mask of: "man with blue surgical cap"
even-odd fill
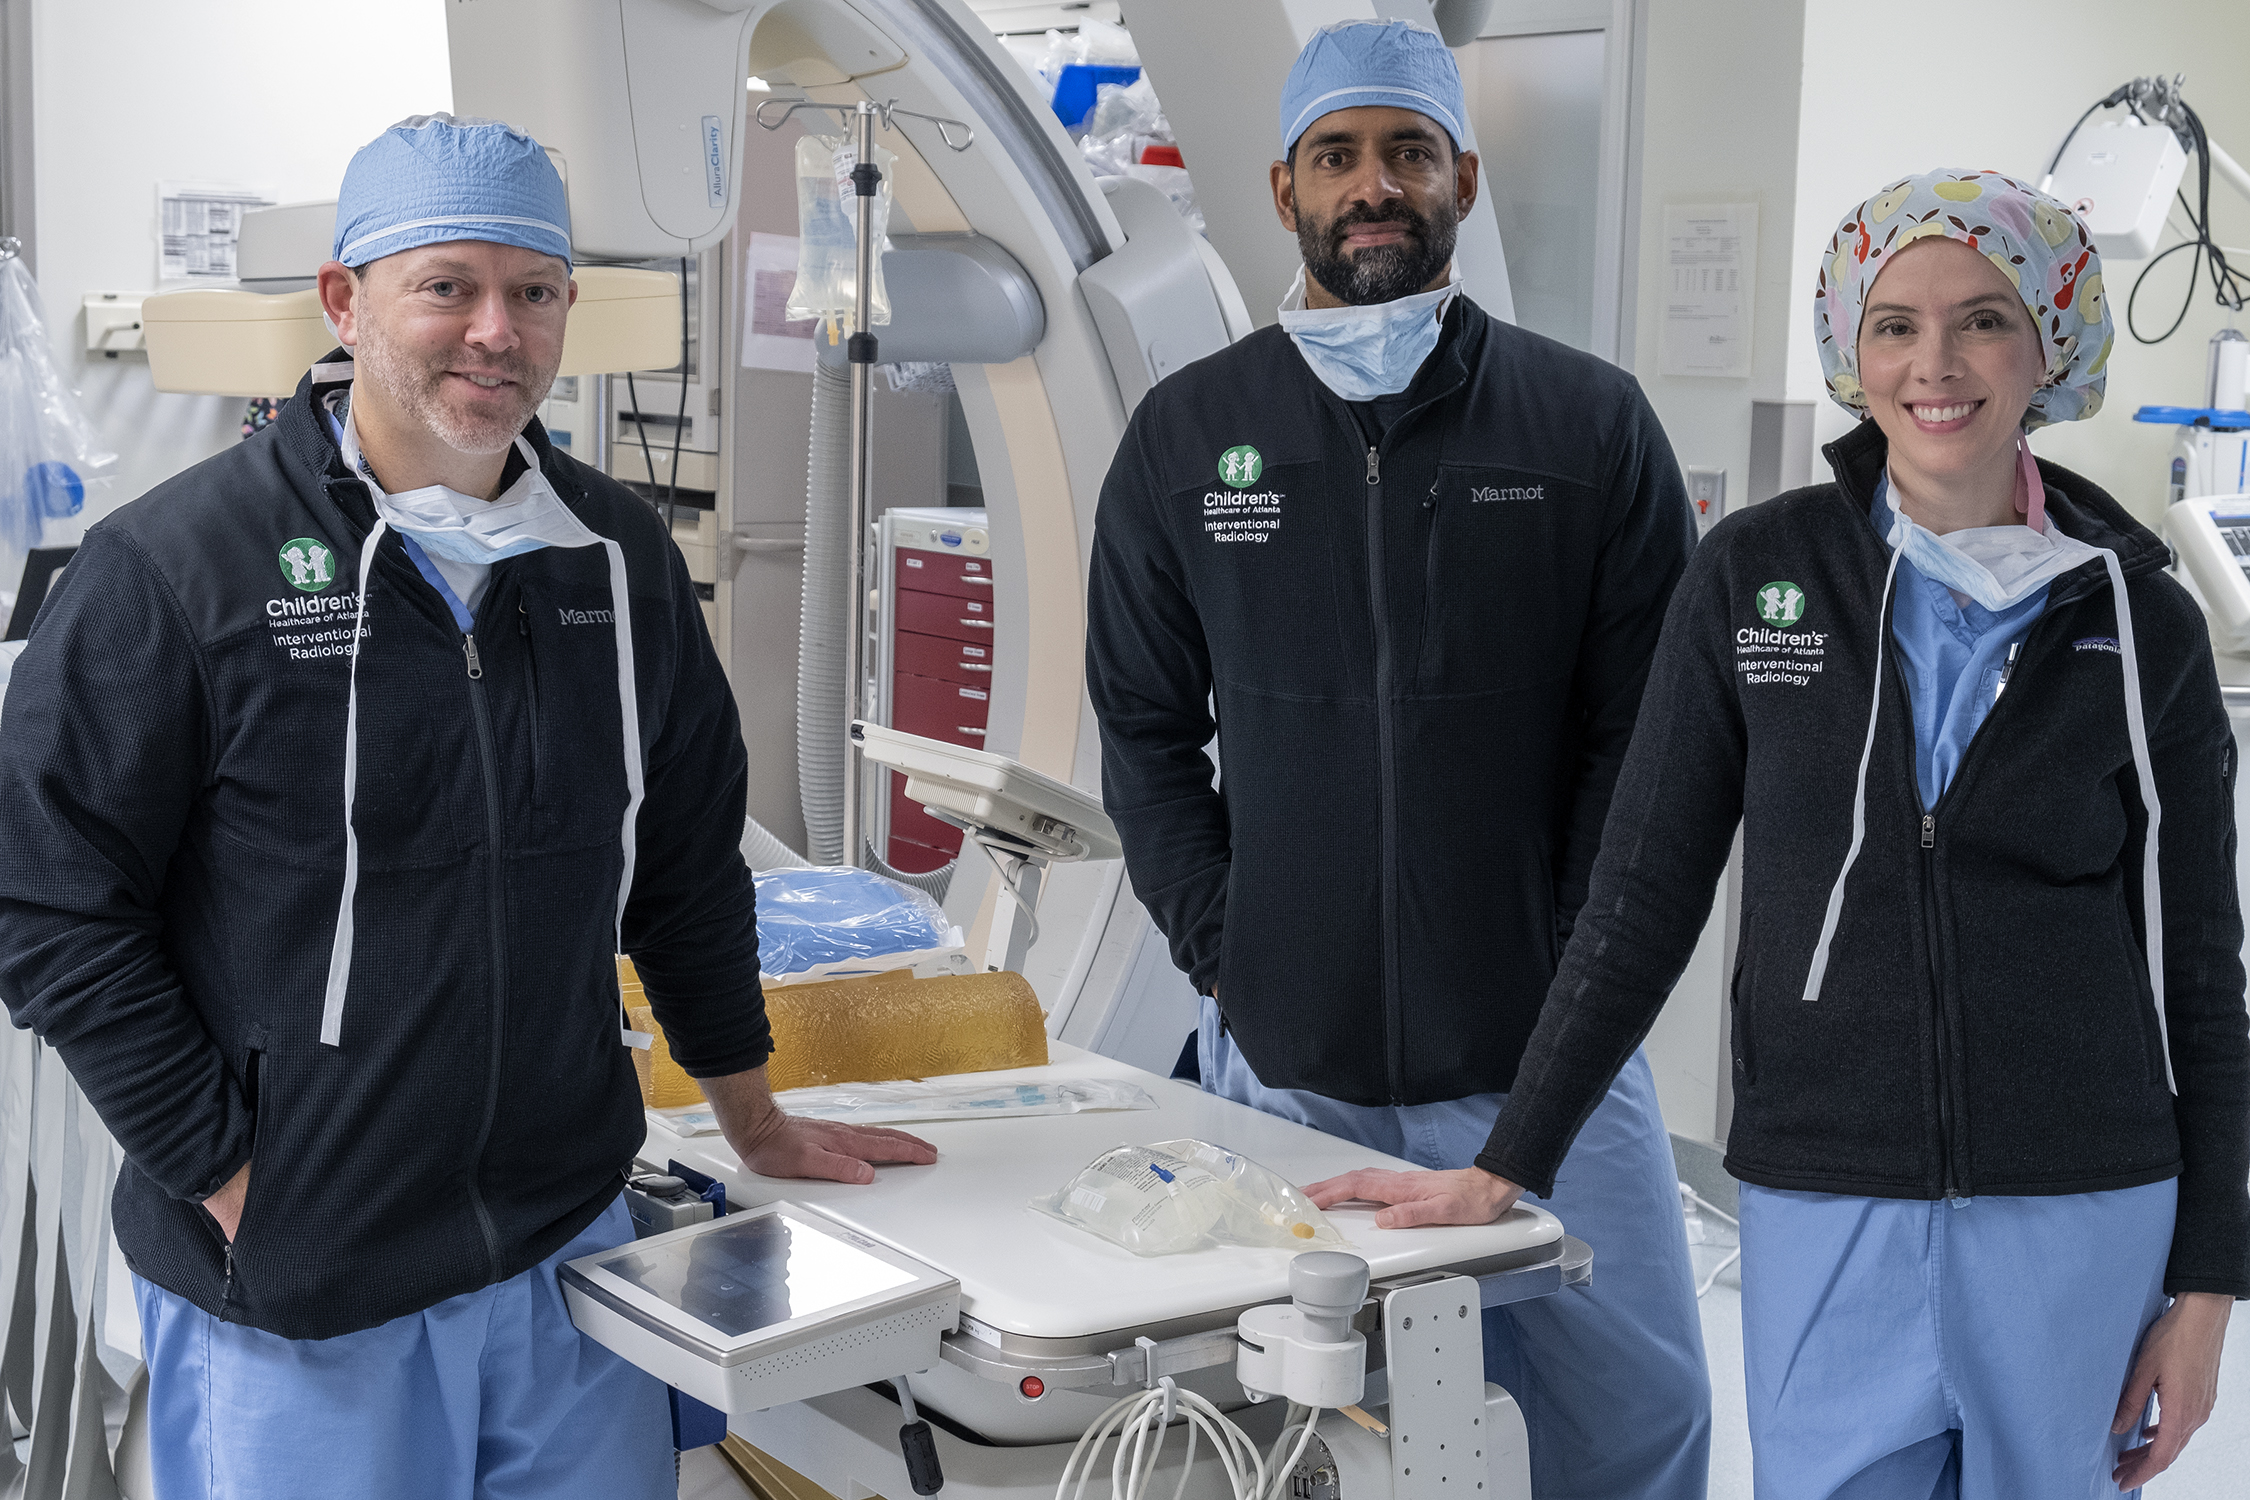
[[[682,559],[646,503],[553,447],[532,415],[558,370],[573,288],[565,189],[538,143],[502,124],[433,116],[403,121],[354,156],[318,292],[344,346],[312,368],[273,424],[92,528],[18,661],[0,734],[0,991],[15,1021],[53,1044],[126,1153],[113,1210],[142,1318],[152,1462],[160,1500],[284,1495],[648,1499],[677,1493],[665,1388],[575,1330],[555,1279],[558,1264],[632,1238],[619,1180],[645,1136],[612,955],[632,956],[675,1057],[698,1078],[743,1161],[761,1175],[872,1182],[875,1163],[935,1160],[913,1136],[786,1117],[768,1092],[752,881],[739,853],[747,767],[735,708]]]
[[[1415,1162],[1444,1181],[1439,1195],[1370,1173],[1312,1187],[1317,1203],[1376,1197],[1379,1226],[1485,1221],[1507,1183],[1475,1163],[1514,1078],[1581,903],[1664,613],[1695,537],[1680,472],[1635,380],[1604,362],[1489,317],[1462,292],[1453,265],[1457,228],[1479,191],[1455,59],[1432,33],[1396,21],[1347,23],[1314,34],[1283,87],[1272,199],[1305,264],[1272,327],[1163,380],[1136,410],[1100,498],[1089,603],[1087,677],[1102,732],[1104,789],[1135,888],[1203,997],[1195,1059],[1204,1088]],[[1486,1371],[1523,1406],[1536,1493],[1557,1497],[1701,1497],[1708,1467],[1709,1387],[1672,1160],[1647,1061],[1637,1054],[1586,1121],[1546,1205],[1595,1250],[1592,1285],[1485,1314]]]

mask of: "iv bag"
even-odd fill
[[[815,336],[834,345],[854,330],[858,199],[850,175],[858,160],[852,142],[807,134],[798,141],[795,154],[800,233],[797,276],[785,307],[787,321],[817,320],[821,325]],[[873,155],[883,177],[869,206],[874,245],[870,322],[876,327],[889,324],[890,314],[882,267],[897,156],[878,144]]]
[[[101,448],[95,430],[57,369],[40,312],[36,285],[20,259],[11,255],[0,263],[0,550],[20,557],[40,544],[46,521],[77,514],[83,507],[86,486],[116,464],[116,455]],[[13,576],[0,580],[0,587],[14,588]]]

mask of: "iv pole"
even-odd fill
[[[851,458],[849,472],[849,598],[845,663],[845,711],[841,727],[845,761],[843,828],[844,861],[851,866],[865,866],[869,852],[863,834],[864,766],[860,744],[849,733],[851,724],[865,715],[867,694],[866,668],[869,621],[866,558],[870,504],[872,444],[871,407],[873,369],[878,361],[878,341],[871,327],[875,255],[872,210],[883,177],[874,160],[874,127],[879,118],[886,130],[894,128],[894,114],[924,119],[936,125],[941,141],[953,151],[964,151],[974,140],[974,132],[962,123],[898,108],[895,100],[880,104],[864,99],[851,106],[792,101],[770,120],[766,113],[775,100],[760,105],[754,117],[762,128],[777,129],[799,109],[829,110],[849,117],[854,131],[854,165],[850,174],[855,200],[855,273],[852,329],[846,345],[851,381]]]

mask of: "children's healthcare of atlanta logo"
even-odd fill
[[[285,542],[277,555],[282,575],[293,587],[305,593],[319,593],[329,588],[335,580],[334,554],[324,542],[314,538],[300,537]]]
[[[1257,449],[1248,445],[1237,445],[1226,450],[1221,456],[1217,467],[1218,475],[1225,484],[1239,490],[1256,483],[1262,473],[1263,464],[1262,457]]]
[[[1781,627],[1793,626],[1802,619],[1806,606],[1806,596],[1797,584],[1786,581],[1768,582],[1755,591],[1754,602],[1759,619],[1768,626]]]

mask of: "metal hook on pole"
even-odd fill
[[[902,108],[895,99],[877,103],[870,101],[852,105],[822,103],[808,100],[790,101],[770,99],[760,103],[752,115],[757,124],[768,130],[777,130],[798,111],[809,110],[829,112],[839,116],[839,123],[855,120],[863,108],[877,116],[886,130],[898,129],[894,117],[899,116],[926,121],[936,126],[941,143],[955,152],[965,151],[975,140],[974,128],[961,121]],[[768,111],[777,107],[780,111],[769,118]]]

